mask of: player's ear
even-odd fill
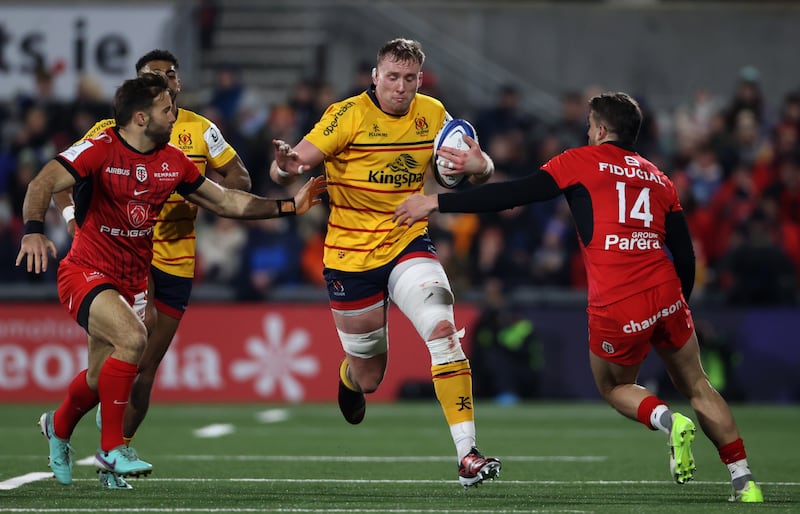
[[[423,72],[421,71],[419,72],[418,73],[418,81],[417,88],[421,87],[421,86],[423,82]]]
[[[374,66],[371,71],[371,74],[373,81],[377,80],[377,70]]]
[[[148,114],[143,111],[137,111],[134,117],[135,120],[138,125],[143,126],[147,124],[147,115]]]

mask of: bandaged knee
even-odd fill
[[[389,285],[390,296],[392,300],[412,323],[421,337],[427,341],[440,322],[445,321],[455,326],[453,310],[454,298],[446,275],[440,263],[436,260],[419,258],[408,261],[397,266],[390,276]]]
[[[385,327],[379,329],[368,333],[360,334],[349,334],[337,329],[343,349],[346,353],[355,357],[368,358],[388,352],[388,340]]]

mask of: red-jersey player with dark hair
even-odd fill
[[[16,264],[26,261],[28,271],[39,273],[47,269],[49,252],[55,258],[55,246],[43,233],[43,219],[53,193],[74,186],[77,230],[71,249],[58,268],[58,290],[61,303],[89,335],[89,366],[74,378],[59,409],[42,414],[40,425],[50,444],[50,466],[59,482],[66,485],[72,482],[71,433],[82,416],[100,402],[102,423],[100,448],[95,457],[95,466],[117,478],[103,485],[112,488],[129,488],[123,477],[149,474],[153,465],[140,459],[134,449],[123,444],[122,418],[147,338],[145,311],[148,272],[153,253],[153,227],[158,213],[170,195],[177,190],[189,200],[222,216],[254,220],[302,213],[321,201],[317,197],[324,189],[324,180],[312,178],[292,199],[272,200],[222,187],[204,178],[193,162],[176,147],[167,144],[176,119],[165,77],[155,74],[146,74],[123,83],[114,96],[115,126],[64,151],[46,165],[28,187],[23,208],[25,230]]]
[[[763,496],[750,471],[739,429],[726,402],[710,383],[701,365],[698,342],[687,301],[692,291],[695,272],[694,252],[688,226],[673,183],[654,165],[633,149],[643,118],[636,100],[623,93],[607,93],[591,99],[587,146],[567,150],[524,179],[488,185],[460,193],[410,197],[396,209],[395,221],[411,224],[437,210],[444,212],[479,212],[496,211],[564,195],[569,204],[574,219],[587,272],[590,364],[599,392],[620,414],[667,434],[670,451],[670,471],[679,485],[693,478],[695,466],[691,450],[696,425],[687,417],[671,411],[664,401],[635,381],[641,364],[652,346],[664,363],[676,388],[690,401],[702,429],[718,449],[719,455],[730,471],[734,493],[730,501],[763,502]]]

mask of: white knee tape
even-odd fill
[[[435,339],[430,341],[425,341],[431,356],[431,365],[441,365],[466,359],[460,341],[465,335],[465,329],[463,329],[447,337]]]
[[[343,349],[348,354],[356,357],[365,358],[369,358],[384,353],[388,352],[388,340],[385,327],[365,334],[349,334],[337,329]]]
[[[407,260],[392,271],[389,281],[389,291],[391,299],[411,322],[424,340],[428,339],[438,323],[446,321],[455,326],[453,310],[454,298],[446,275],[440,263],[434,260],[425,258]]]

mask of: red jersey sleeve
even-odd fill
[[[56,160],[66,167],[69,172],[73,175],[77,182],[87,178],[94,172],[101,170],[106,157],[106,152],[102,148],[104,141],[90,139],[83,140],[68,148],[56,156]]]

